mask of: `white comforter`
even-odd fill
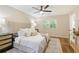
[[[43,52],[46,45],[47,45],[45,37],[43,37],[40,35],[35,35],[37,36],[32,36],[28,37],[22,36],[15,38],[15,43],[17,43],[22,46],[30,48],[33,50],[35,51],[33,52]]]

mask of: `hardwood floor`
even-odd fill
[[[60,38],[61,46],[64,54],[65,53],[74,53],[74,51],[72,47],[70,45],[68,39]]]

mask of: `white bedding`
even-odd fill
[[[27,37],[23,36],[20,36],[16,38],[15,39],[14,45],[15,44],[18,44],[20,46],[18,47],[22,47],[18,49],[20,49],[26,52],[31,52],[30,51],[30,50],[28,51],[26,50],[29,49],[31,49],[32,52],[36,52],[35,53],[39,52],[39,53],[43,52],[45,47],[47,44],[45,37],[42,37],[41,35],[38,35],[34,36]],[[18,48],[16,45],[13,46],[16,48]],[[22,49],[23,46],[24,49]]]

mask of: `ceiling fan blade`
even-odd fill
[[[50,6],[48,5],[47,5],[43,8],[46,9]]]
[[[50,10],[43,10],[43,12],[53,12]]]
[[[40,11],[44,10],[43,9],[43,6],[39,6],[41,7]]]
[[[41,10],[35,7],[31,7],[37,10]]]

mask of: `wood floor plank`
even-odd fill
[[[61,38],[60,40],[63,52],[66,53],[74,53],[74,49],[70,46],[69,39],[65,39]]]

